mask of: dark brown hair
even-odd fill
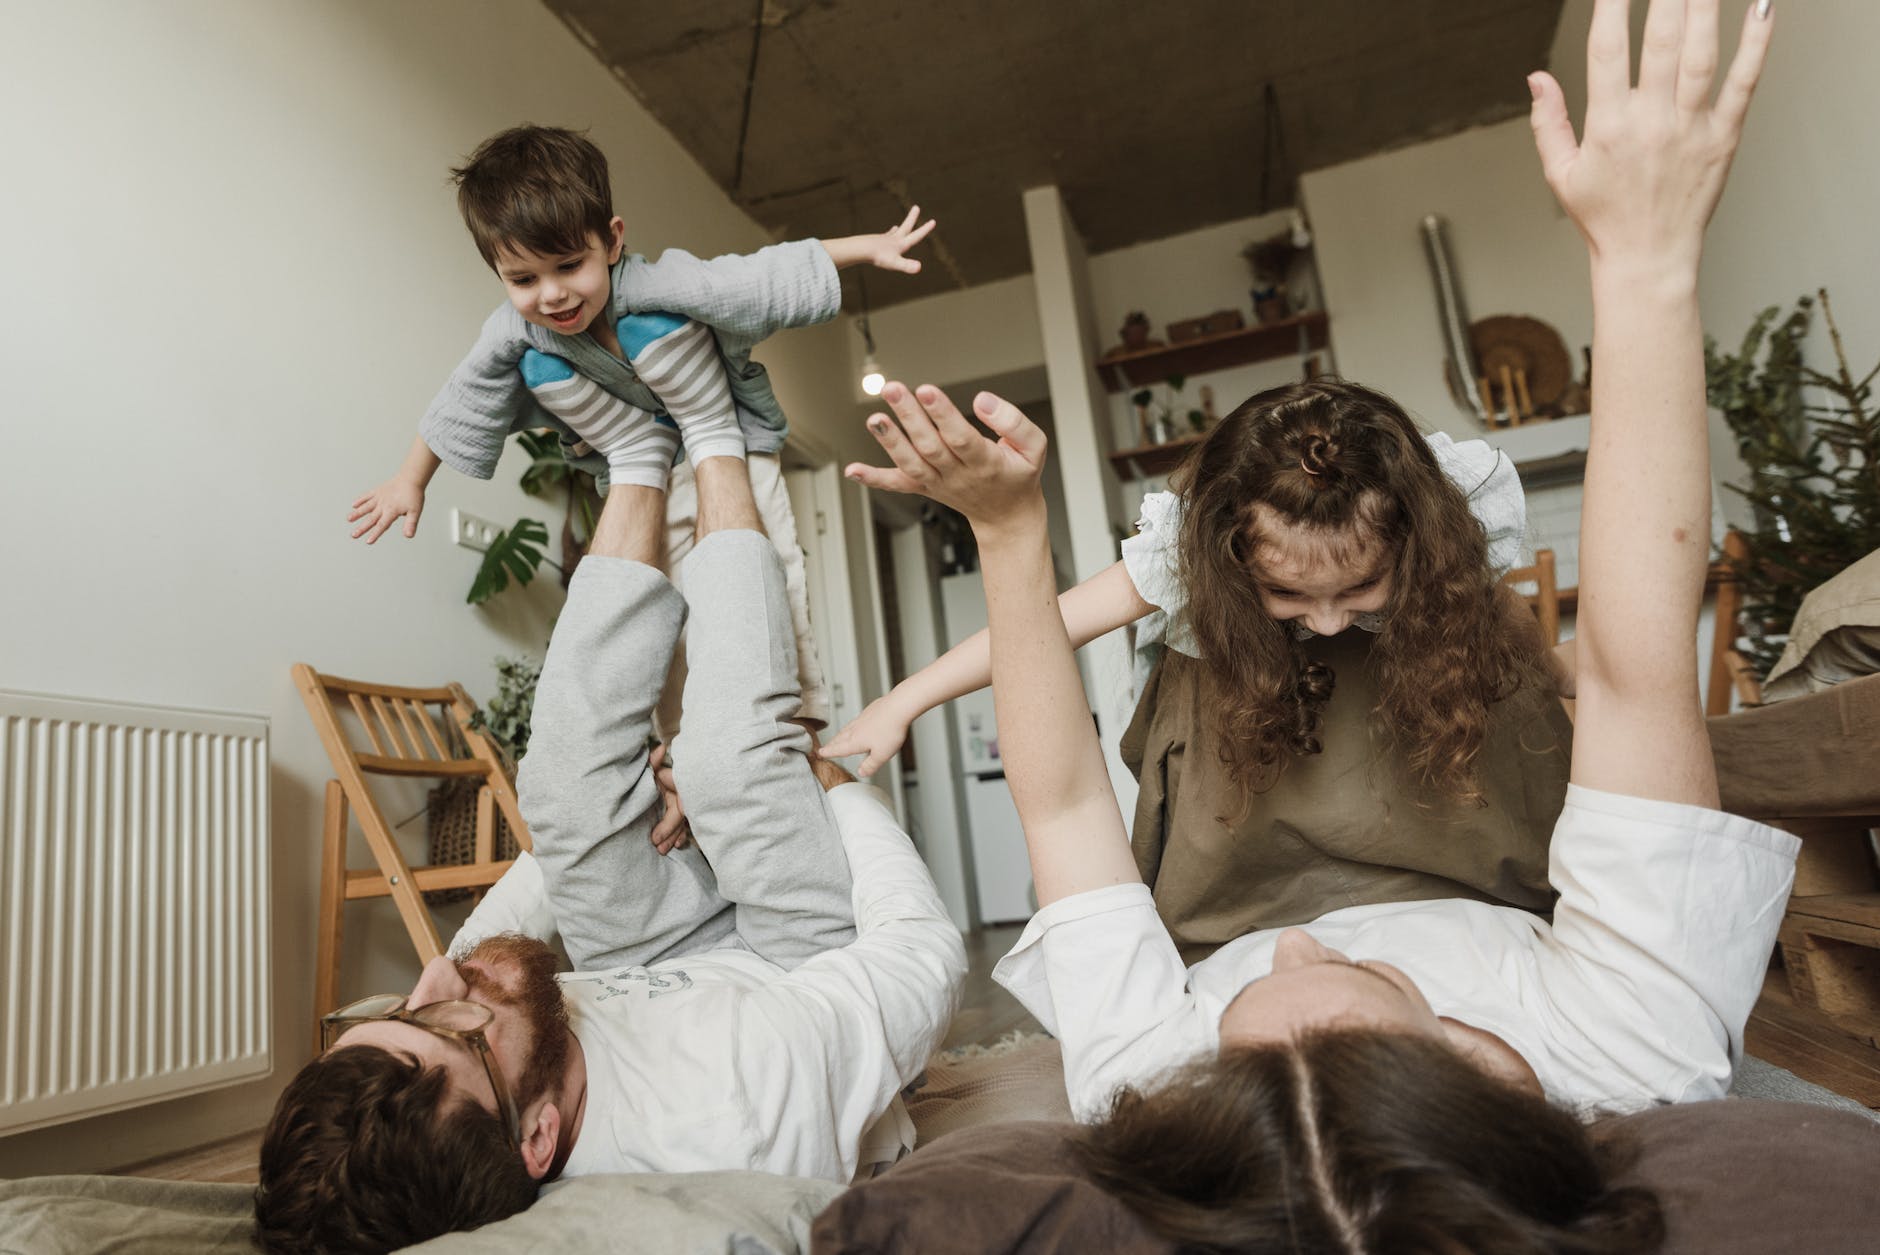
[[[548,256],[578,252],[586,248],[591,233],[607,244],[613,212],[607,161],[597,146],[580,133],[561,128],[524,125],[494,135],[480,144],[463,166],[450,171],[457,186],[459,209],[483,259],[494,269],[500,249],[517,246]]]
[[[448,1102],[448,1072],[375,1047],[360,1045],[330,1052],[309,1062],[285,1089],[264,1134],[257,1191],[255,1245],[269,1252],[379,1252],[395,1250],[446,1233],[494,1222],[528,1208],[538,1193],[501,1116],[466,1101]]]
[[[1284,1045],[1234,1048],[1182,1070],[1152,1091],[1122,1090],[1105,1120],[1081,1132],[1073,1150],[1086,1172],[1155,1230],[1187,1252],[1283,1252],[1608,1255],[1657,1250],[1664,1237],[1658,1198],[1645,1188],[1608,1188],[1608,1174],[1624,1164],[1627,1148],[1617,1142],[1597,1148],[1576,1117],[1471,1065],[1443,1042],[1406,1034],[1348,1030],[1322,1030]]]
[[[1290,756],[1319,753],[1318,729],[1335,680],[1328,667],[1308,660],[1287,626],[1267,613],[1247,564],[1260,544],[1255,506],[1263,504],[1283,518],[1332,540],[1377,542],[1392,555],[1392,588],[1371,658],[1378,684],[1377,723],[1403,751],[1416,780],[1446,799],[1481,802],[1474,764],[1484,742],[1490,706],[1524,685],[1549,686],[1540,636],[1505,613],[1487,558],[1485,533],[1418,430],[1399,406],[1378,391],[1324,377],[1261,392],[1230,413],[1186,461],[1176,480],[1184,506],[1178,546],[1181,579],[1187,591],[1186,621],[1220,690],[1220,755],[1243,792],[1269,786]]]

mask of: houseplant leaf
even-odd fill
[[[546,526],[535,519],[520,518],[514,526],[499,533],[486,551],[466,598],[468,604],[481,604],[508,588],[512,578],[519,584],[527,584],[546,557],[543,547],[549,541]]]

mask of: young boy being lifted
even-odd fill
[[[604,494],[610,484],[638,484],[668,492],[668,573],[680,585],[697,510],[691,467],[713,455],[745,458],[765,527],[783,560],[797,634],[805,724],[826,725],[829,705],[808,623],[802,560],[778,459],[788,425],[763,366],[751,360],[752,346],[776,330],[827,321],[840,308],[839,268],[862,263],[917,274],[922,263],[904,255],[934,228],[913,206],[901,224],[881,234],[790,242],[706,261],[674,248],[653,261],[624,252],[624,221],[614,213],[606,158],[585,136],[565,129],[524,125],[485,140],[454,174],[461,213],[480,254],[501,281],[509,300],[487,318],[477,342],[432,402],[399,471],[352,503],[353,536],[373,543],[402,517],[405,537],[415,536],[427,486],[441,464],[487,480],[513,430],[556,429],[575,465],[594,473]],[[677,657],[659,715],[665,738],[676,734],[684,666]],[[673,471],[682,435],[689,465]]]

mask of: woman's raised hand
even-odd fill
[[[1546,71],[1530,75],[1532,128],[1547,182],[1587,240],[1595,263],[1635,259],[1695,271],[1705,228],[1719,200],[1769,44],[1773,20],[1769,0],[1753,2],[1734,59],[1713,102],[1712,87],[1718,63],[1718,0],[1652,0],[1643,36],[1637,86],[1631,83],[1629,0],[1596,0],[1588,44],[1588,101],[1582,137],[1576,142],[1561,87]]]
[[[844,474],[870,488],[926,496],[963,514],[978,533],[1015,524],[1038,524],[1042,535],[1043,497],[1038,484],[1048,442],[1044,434],[1013,405],[986,391],[976,395],[973,412],[998,438],[990,439],[972,424],[939,389],[927,384],[910,391],[905,385],[891,381],[880,394],[894,415],[871,414],[867,426],[894,463],[891,469],[851,463]]]

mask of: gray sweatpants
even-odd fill
[[[809,766],[809,734],[789,721],[799,710],[795,633],[778,555],[768,539],[753,531],[721,531],[708,536],[687,559],[690,620],[684,727],[671,751],[676,780],[696,845],[661,857],[647,836],[661,812],[648,757],[652,717],[689,604],[657,569],[629,560],[590,556],[577,567],[538,682],[529,749],[518,776],[519,799],[565,947],[577,970],[630,966],[726,946],[743,947],[786,969],[854,939],[850,873],[831,809]]]

